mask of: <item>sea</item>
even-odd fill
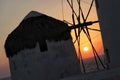
[[[104,56],[99,56],[100,57],[100,60],[98,58],[96,58],[96,61],[94,57],[88,58],[83,60],[83,63],[84,63],[84,69],[85,69],[85,73],[94,72],[95,71],[103,70],[105,66],[105,59]],[[81,69],[82,69],[81,71],[83,72],[83,68],[81,64]],[[101,62],[100,62],[101,59]],[[101,62],[103,62],[101,63]],[[102,65],[102,64],[104,64]],[[104,65],[104,66],[103,65]]]

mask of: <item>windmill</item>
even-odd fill
[[[81,32],[83,32],[85,34],[91,46],[93,52],[94,58],[94,59],[96,66],[97,70],[100,70],[100,64],[104,70],[106,68],[105,65],[98,54],[98,53],[95,48],[92,41],[91,35],[89,30],[100,32],[100,30],[92,28],[87,27],[90,26],[91,26],[91,25],[99,22],[98,20],[92,21],[87,21],[88,18],[90,14],[92,8],[94,4],[95,0],[91,0],[91,2],[88,10],[86,16],[85,15],[83,12],[83,10],[81,6],[81,2],[84,0],[76,0],[77,6],[78,4],[78,10],[77,12],[74,8],[74,3],[75,1],[71,0],[67,0],[67,4],[68,2],[70,9],[71,7],[72,15],[72,23],[69,22],[65,20],[64,21],[70,25],[70,27],[69,25],[70,30],[74,30],[76,40],[75,38],[75,41],[72,42],[77,43],[78,47],[78,52],[80,59],[81,67],[83,71],[84,74],[86,71],[85,66],[81,52],[80,46],[81,46],[80,44],[81,40],[81,36],[80,38],[81,34],[80,36]]]
[[[9,58],[10,66],[11,71],[13,71],[12,74],[13,80],[16,80],[21,78],[21,80],[38,80],[39,77],[39,79],[48,80],[52,79],[53,80],[65,78],[69,76],[80,74],[80,70],[78,62],[76,57],[74,48],[71,40],[71,36],[69,34],[69,30],[74,30],[75,36],[76,37],[75,41],[72,42],[76,43],[79,47],[78,50],[80,58],[80,62],[84,73],[86,72],[85,66],[81,52],[80,46],[81,47],[80,41],[81,43],[81,32],[83,32],[86,36],[92,48],[94,56],[94,60],[96,63],[96,67],[99,71],[100,70],[100,66],[98,65],[102,65],[103,69],[108,65],[103,64],[103,63],[95,48],[92,41],[91,34],[89,30],[97,31],[101,31],[100,30],[91,28],[87,27],[99,22],[98,20],[92,21],[87,21],[92,8],[94,2],[97,1],[99,2],[99,6],[97,2],[96,3],[96,4],[100,21],[103,29],[101,29],[102,32],[104,36],[105,46],[107,46],[110,51],[110,53],[112,52],[111,60],[112,66],[111,68],[115,69],[115,68],[119,68],[120,65],[118,61],[119,61],[119,37],[117,36],[119,31],[119,26],[118,28],[119,22],[119,15],[119,11],[118,13],[119,5],[117,0],[116,2],[110,1],[108,4],[106,9],[106,5],[107,1],[104,0],[92,0],[90,5],[86,16],[84,15],[83,10],[81,6],[81,1],[84,1],[82,0],[76,0],[76,1],[78,5],[78,15],[76,12],[74,8],[74,4],[73,0],[67,0],[68,3],[72,11],[72,17],[73,23],[64,20],[64,22],[70,24],[69,28],[67,25],[60,21],[42,14],[35,11],[30,12],[23,20],[20,24],[8,37],[5,45],[7,57]],[[95,72],[96,79],[103,78],[108,77],[105,79],[111,79],[109,78],[115,77],[119,77],[118,73],[120,69],[116,69],[116,70],[105,70],[96,75],[96,73]],[[83,76],[83,77],[87,78],[91,80],[92,76],[86,75],[87,76]],[[39,33],[43,34],[44,33],[46,33],[45,35],[39,36],[41,35]],[[114,16],[113,15],[112,11],[115,11]],[[104,75],[109,73],[109,76]],[[104,11],[105,15],[103,17],[103,13]],[[116,28],[112,27],[114,26],[118,26]],[[90,74],[94,76],[94,73]],[[72,80],[79,79],[77,78],[76,78]],[[36,32],[40,32],[37,34],[36,33]],[[112,73],[112,77],[111,76],[111,71]],[[82,76],[81,74],[80,77],[82,77]],[[110,8],[110,10],[107,9]],[[107,14],[110,13],[109,15]],[[41,22],[44,21],[46,22]],[[48,25],[45,24],[47,23]],[[107,30],[106,28],[107,25]],[[50,30],[45,30],[48,29]],[[67,55],[65,54],[68,53]],[[42,64],[40,63],[43,62]],[[50,66],[52,67],[47,67]],[[47,78],[46,76],[47,73]]]

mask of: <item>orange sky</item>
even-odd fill
[[[34,10],[35,10],[48,15],[54,17],[58,19],[63,20],[61,5],[61,0],[38,0],[20,0],[0,0],[0,18],[0,26],[1,24],[0,31],[0,78],[5,76],[9,76],[10,74],[9,70],[9,66],[8,59],[6,57],[4,49],[4,43],[6,38],[10,32],[16,28],[18,24],[22,21],[23,18],[29,11]],[[94,43],[96,48],[99,53],[103,53],[101,38],[101,34],[100,32],[92,31],[90,32],[92,36],[91,37]],[[66,3],[64,3],[64,19],[68,21],[69,22],[71,22],[71,11],[69,7],[68,9],[68,4]],[[96,10],[94,5],[92,10],[92,14],[91,12],[90,15],[88,19],[88,21],[92,21],[97,20]],[[81,36],[81,51],[84,46],[88,46],[90,49],[89,44],[86,38],[82,33]],[[90,0],[87,2],[83,0],[82,1],[82,7],[85,14],[85,16],[88,9],[89,5],[89,4],[91,0]],[[91,54],[87,53],[83,53],[84,58],[91,57]],[[91,27],[99,29],[99,25],[98,24],[91,26]],[[72,35],[74,35],[73,33],[72,31]],[[76,10],[78,9],[76,8],[75,8]],[[90,52],[92,51],[90,50],[89,50]],[[74,39],[73,40],[74,42]]]
[[[80,47],[83,58],[86,58],[93,57],[93,53],[91,47],[91,46],[86,36],[82,31],[80,37],[81,35],[80,39],[81,37],[81,41],[80,44],[81,42],[80,46],[82,47]],[[102,41],[101,32],[89,30],[92,41],[95,48],[98,53],[99,55],[100,53],[100,55],[104,53],[103,45]],[[87,20],[88,21],[97,21],[98,19],[96,11],[95,4],[94,4],[92,8],[89,16]],[[85,3],[80,4],[82,5],[82,9],[83,9],[84,16],[86,16],[87,13],[90,5],[89,6],[87,2],[86,6]],[[93,24],[92,26],[88,26],[88,27],[96,29],[99,29],[100,31],[99,23],[95,23],[97,24]],[[83,49],[85,46],[88,46],[89,50],[88,52],[84,52]],[[73,40],[73,42],[75,38],[74,31],[72,31]],[[77,52],[77,44],[75,44],[76,50]],[[86,0],[82,0],[84,1]]]
[[[93,57],[93,54],[92,50],[93,52],[91,45],[86,36],[87,35],[84,35],[83,31],[81,34],[81,45],[80,46],[82,47],[80,47],[83,58],[86,58]],[[94,31],[90,31],[92,41],[95,48],[98,53],[98,54],[102,55],[104,52],[102,40],[101,36],[101,32]],[[89,49],[86,53],[83,49],[86,45]],[[76,50],[78,53],[77,43],[75,44]],[[98,24],[94,24],[97,26],[98,28]]]

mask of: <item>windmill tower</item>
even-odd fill
[[[116,1],[110,0],[109,1],[103,0],[96,0],[96,3],[98,15],[100,22],[102,35],[103,37],[104,46],[107,51],[106,54],[109,50],[109,54],[108,57],[110,57],[110,67],[112,68],[116,68],[120,67],[119,57],[120,55],[120,50],[119,52],[120,48],[119,46],[120,44],[120,40],[119,36],[120,32],[119,29],[120,31],[120,21],[119,23],[120,15],[120,9],[119,11],[120,5],[120,0],[114,0]]]
[[[31,11],[23,20],[19,25],[13,32],[9,34],[6,40],[5,46],[6,54],[9,59],[10,68],[12,80],[58,80],[68,76],[79,74],[80,74],[80,71],[79,62],[77,59],[76,54],[72,40],[70,33],[70,31],[68,28],[67,24],[66,24],[61,21],[57,20],[53,18],[37,12],[35,11]]]

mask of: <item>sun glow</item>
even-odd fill
[[[86,45],[83,49],[86,53],[89,49]]]

